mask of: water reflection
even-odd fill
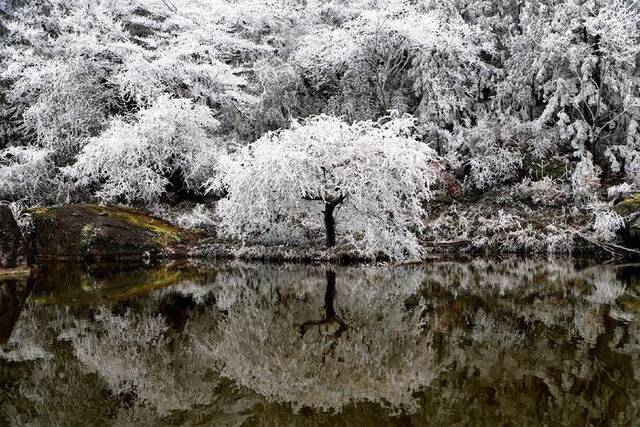
[[[24,277],[8,277],[0,279],[0,346],[7,343],[23,308],[25,301],[30,291],[32,282],[28,278]]]
[[[307,425],[325,424],[340,425],[497,425],[632,425],[639,418],[640,376],[639,268],[635,266],[584,266],[573,261],[479,260],[468,263],[443,262],[413,267],[311,267],[230,263],[211,265],[172,264],[153,267],[49,265],[39,269],[32,292],[3,283],[0,304],[16,316],[0,316],[2,330],[12,329],[10,340],[0,346],[1,424],[82,425],[90,418],[104,424]]]

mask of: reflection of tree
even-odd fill
[[[630,361],[618,350],[627,339],[635,341],[626,324],[617,322],[610,314],[623,309],[617,300],[597,298],[604,284],[620,296],[624,288],[613,267],[578,268],[571,264],[527,261],[479,262],[469,264],[443,263],[431,265],[413,274],[420,286],[411,286],[400,273],[371,269],[359,270],[360,277],[352,281],[350,269],[338,269],[338,286],[335,300],[338,317],[349,326],[336,347],[335,356],[308,362],[312,355],[323,354],[307,335],[302,345],[296,341],[292,326],[301,317],[312,290],[302,293],[298,286],[298,299],[259,306],[245,296],[234,301],[216,344],[217,357],[225,364],[222,373],[276,402],[354,412],[349,402],[385,400],[390,406],[416,412],[417,423],[449,424],[455,422],[477,424],[487,413],[495,415],[494,424],[511,417],[525,425],[560,420],[565,424],[578,424],[601,417],[628,417],[634,413],[635,403],[620,394],[624,388],[630,397],[638,394],[637,378],[630,378],[621,388],[608,376],[612,370],[622,372]],[[425,393],[416,406],[411,399],[389,398],[390,380],[385,390],[380,381],[365,394],[367,383],[358,383],[359,373],[371,369],[367,375],[375,377],[372,360],[358,359],[357,350],[363,350],[369,358],[382,357],[387,373],[397,368],[386,349],[373,346],[371,342],[392,343],[417,356],[414,360],[423,374],[429,373],[428,380],[421,382],[397,375],[379,376],[382,380],[394,377],[396,388],[412,387]],[[403,342],[395,336],[411,337],[412,329],[428,343],[430,357],[419,360],[415,342]],[[331,381],[346,371],[353,373],[338,386],[344,400],[325,398],[332,395]],[[346,370],[335,369],[341,348],[350,350]],[[427,314],[418,325],[409,314],[413,313]],[[359,346],[359,331],[369,346]],[[237,334],[247,338],[244,342],[233,342]],[[381,286],[366,286],[367,278]],[[316,295],[315,307],[325,306]],[[249,279],[258,293],[257,279]],[[326,375],[327,368],[337,373],[333,377]],[[313,340],[327,339],[315,333]],[[627,311],[626,322],[635,315]]]
[[[287,280],[278,280],[279,272],[275,269],[265,276],[265,271],[247,274],[247,282],[254,284],[255,292],[245,293],[236,299],[210,346],[221,363],[223,374],[275,402],[290,403],[296,408],[307,407],[339,410],[351,402],[372,401],[384,403],[395,409],[410,409],[414,404],[413,393],[432,380],[433,375],[429,368],[432,356],[429,334],[424,333],[420,306],[406,311],[403,301],[416,290],[421,278],[420,270],[406,270],[394,275],[382,270],[368,269],[362,270],[340,269],[335,277],[332,271],[325,272],[328,283],[300,288],[286,271]],[[268,290],[270,283],[279,283],[278,291],[273,293]],[[307,273],[303,271],[296,274],[302,279]],[[369,297],[362,299],[362,293],[368,293]],[[362,305],[365,300],[373,304]]]
[[[332,335],[334,338],[339,339],[343,332],[345,332],[347,328],[347,324],[338,317],[334,306],[336,294],[336,273],[332,270],[326,270],[326,279],[327,281],[324,298],[324,316],[321,320],[315,321],[306,321],[301,324],[299,329],[302,339],[310,328],[315,327],[320,328],[332,325],[338,325]]]
[[[210,360],[201,358],[194,343],[169,333],[164,319],[156,315],[135,315],[129,311],[122,315],[115,315],[107,310],[101,310],[95,322],[72,338],[74,355],[83,365],[87,371],[96,373],[105,381],[110,391],[117,395],[133,394],[141,404],[152,406],[159,414],[164,415],[174,410],[184,410],[193,406],[210,402],[218,384]]]
[[[615,269],[605,267],[578,269],[568,263],[548,264],[529,262],[518,263],[519,268],[507,262],[466,266],[453,264],[440,266],[430,271],[423,292],[440,296],[431,300],[434,318],[439,319],[440,329],[433,338],[443,366],[457,366],[457,369],[441,370],[439,379],[456,385],[448,388],[428,387],[417,417],[428,416],[442,424],[498,424],[506,418],[516,425],[536,425],[548,423],[558,425],[598,424],[604,419],[631,420],[636,412],[636,400],[639,393],[638,378],[628,377],[623,382],[620,375],[628,368],[629,359],[619,353],[620,343],[628,339],[626,322],[617,322],[609,315],[615,308],[610,300],[603,302],[593,296],[604,281],[611,288],[620,289],[622,285],[615,275]],[[458,304],[454,321],[448,315],[452,292],[456,292]],[[447,277],[460,286],[444,286],[438,283],[437,277]]]
[[[634,424],[640,407],[640,326],[636,290],[620,281],[617,267],[579,268],[567,262],[505,261],[496,262],[436,263],[417,268],[343,268],[231,265],[220,267],[206,286],[188,282],[153,292],[151,296],[97,310],[71,312],[63,307],[30,305],[23,311],[9,343],[0,348],[0,358],[11,360],[10,365],[0,363],[0,385],[12,393],[0,394],[0,416],[22,425],[37,415],[41,421],[81,420],[83,412],[109,423],[157,424],[182,421],[222,424],[231,414],[259,425],[320,424],[384,424],[390,410],[416,425],[497,425],[508,419],[516,425]],[[170,310],[183,310],[179,322],[170,321]],[[303,409],[304,419],[290,408]]]

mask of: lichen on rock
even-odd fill
[[[626,198],[616,205],[614,209],[617,213],[623,216],[627,216],[632,215],[636,213],[640,213],[640,192]]]
[[[141,210],[117,206],[105,206],[88,204],[46,208],[38,208],[31,211],[34,227],[34,240],[33,245],[36,259],[137,259],[153,257],[170,257],[185,253],[184,246],[190,242],[193,238],[189,232],[180,229]]]

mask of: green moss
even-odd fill
[[[622,299],[621,304],[626,310],[636,312],[640,312],[640,300],[630,297],[626,297]]]
[[[44,207],[40,207],[36,208],[33,208],[28,211],[34,215],[41,217],[46,217],[48,213],[51,209],[49,208]]]
[[[170,266],[163,266],[150,269],[142,269],[116,274],[108,278],[98,279],[87,273],[79,275],[76,283],[61,282],[66,285],[48,294],[31,296],[30,301],[37,304],[100,305],[130,299],[134,297],[147,294],[155,290],[165,288],[188,280],[197,282],[204,277],[198,270],[189,268],[183,269],[177,269]]]
[[[627,198],[615,206],[614,209],[617,213],[623,216],[627,216],[640,211],[640,193],[636,193],[636,194]]]
[[[184,232],[166,222],[153,217],[141,211],[134,209],[122,207],[91,205],[84,205],[84,207],[95,211],[101,215],[106,215],[112,218],[121,220],[135,226],[150,232],[156,235],[155,239],[158,244],[164,247],[182,242]]]
[[[30,269],[26,267],[19,267],[21,268],[0,269],[0,280],[13,279],[18,279],[27,278],[30,274]]]

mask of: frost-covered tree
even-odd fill
[[[211,134],[244,146],[261,138],[265,133],[289,127],[293,121],[323,114],[339,117],[349,123],[380,119],[392,110],[413,115],[424,138],[449,164],[471,194],[535,176],[535,165],[554,158],[568,167],[552,177],[572,186],[588,161],[600,172],[601,183],[640,185],[640,151],[639,8],[633,0],[455,0],[345,1],[189,0],[38,0],[8,2],[2,9],[0,56],[0,148],[23,146],[30,152],[46,151],[46,175],[40,181],[51,182],[57,198],[36,199],[33,192],[18,194],[19,184],[5,183],[7,198],[46,202],[98,197],[152,203],[169,187],[159,177],[180,188],[171,172],[191,174],[189,165],[174,166],[174,158],[192,158],[192,146],[165,158],[153,167],[157,176],[142,171],[151,188],[143,196],[130,175],[108,185],[108,172],[96,173],[81,162],[100,140],[120,141],[114,146],[123,146],[140,117],[164,98],[181,99],[208,110],[219,124]],[[15,165],[23,164],[6,151],[0,168],[11,167],[2,176],[15,175]],[[75,193],[61,170],[68,166],[77,171]],[[573,199],[581,200],[599,190],[595,184]],[[201,176],[185,184],[189,191],[198,191]],[[164,145],[167,139],[147,140],[150,145]],[[199,158],[215,156],[205,146]],[[122,171],[132,165],[123,158]],[[141,150],[133,142],[128,152]],[[214,174],[209,166],[200,171]]]
[[[373,7],[365,2],[342,7],[342,13],[338,15],[334,9],[323,9],[321,24],[302,38],[294,57],[296,65],[318,90],[337,92],[327,102],[327,111],[337,114],[344,114],[352,120],[374,118],[385,115],[389,109],[415,113],[421,121],[449,127],[475,118],[476,114],[484,108],[485,92],[492,84],[492,67],[484,60],[494,49],[488,35],[475,25],[465,21],[455,8],[439,5],[434,2],[399,1],[395,2],[382,2]],[[334,16],[333,20],[327,19],[327,14]]]
[[[0,47],[1,79],[6,91],[0,99],[4,122],[13,138],[11,145],[28,145],[48,150],[49,169],[59,174],[60,168],[72,164],[85,145],[98,139],[118,138],[118,146],[127,145],[131,131],[122,124],[133,122],[147,110],[156,109],[165,97],[180,98],[196,104],[201,117],[205,108],[223,124],[217,127],[217,134],[230,133],[230,121],[256,100],[242,88],[246,83],[237,64],[237,56],[255,56],[270,48],[250,39],[250,33],[238,35],[233,25],[240,14],[224,0],[205,5],[189,0],[175,2],[129,1],[46,0],[29,2],[12,10],[13,19],[7,21],[7,43]],[[179,163],[193,154],[174,151],[175,157],[165,158],[166,164],[156,167],[164,170],[179,169],[171,163]],[[130,199],[152,200],[147,196],[160,194],[159,185],[148,178],[151,187],[146,196],[134,195]],[[164,146],[168,140],[160,133],[146,135],[152,145]],[[207,145],[195,136],[192,146],[201,145],[202,157],[210,156]],[[123,182],[124,187],[114,192],[125,195],[136,182]],[[183,122],[183,126],[199,127],[198,113],[192,123]],[[116,195],[109,192],[99,194],[102,199],[112,199]],[[132,165],[123,156],[122,170]],[[141,148],[132,146],[122,150],[132,152]],[[81,178],[91,182],[96,173]],[[80,163],[75,170],[89,171]],[[154,157],[149,153],[140,155]]]
[[[538,144],[547,144],[547,134],[551,132],[550,139],[555,140],[554,150],[563,149],[563,144],[580,156],[586,149],[601,157],[605,147],[627,139],[627,135],[637,133],[633,129],[640,106],[638,98],[639,83],[636,66],[640,50],[638,24],[639,19],[637,5],[625,0],[603,1],[576,1],[550,2],[537,0],[523,3],[513,37],[507,40],[507,58],[505,62],[505,78],[498,90],[499,107],[502,112],[520,115],[540,136],[531,141],[534,150]]]
[[[0,152],[0,199],[24,202],[29,205],[38,203],[43,201],[54,202],[59,199],[64,199],[66,194],[59,194],[66,187],[60,183],[60,177],[55,169],[51,160],[51,154],[50,150],[27,147],[9,147]]]
[[[485,189],[514,180],[522,165],[522,156],[520,144],[513,136],[513,131],[493,121],[482,119],[474,127],[459,127],[455,133],[447,135],[446,142],[446,157],[452,167],[463,169],[472,187],[476,189]]]
[[[214,174],[216,161],[220,154],[220,142],[213,136],[219,124],[213,116],[211,110],[186,99],[172,99],[162,96],[151,106],[138,112],[130,123],[121,119],[114,119],[107,130],[97,137],[91,138],[78,156],[76,162],[65,171],[81,187],[93,186],[97,197],[105,201],[123,200],[127,202],[154,202],[169,188],[171,178],[178,175],[187,190],[198,192],[207,180]]]
[[[421,252],[416,235],[426,214],[422,204],[431,198],[431,188],[437,179],[440,166],[438,158],[433,150],[413,137],[414,120],[409,117],[389,117],[380,122],[364,121],[351,125],[330,116],[318,116],[294,124],[290,129],[268,134],[238,152],[234,157],[222,162],[220,183],[229,194],[218,206],[222,228],[232,237],[270,242],[300,241],[306,233],[324,230],[327,247],[336,244],[336,230],[341,242],[348,242],[370,254],[380,251],[391,257],[416,256]]]

